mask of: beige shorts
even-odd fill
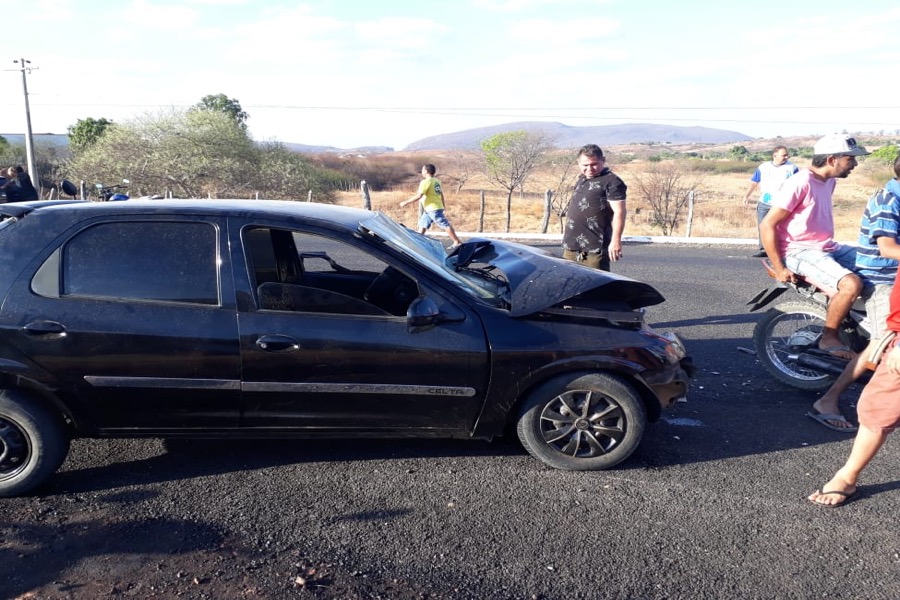
[[[889,284],[880,284],[882,285],[866,286],[863,290],[861,296],[864,300],[870,331],[870,339],[876,340],[882,337],[887,331],[887,327],[886,323],[890,312],[890,307],[889,300],[893,285]]]
[[[610,261],[608,252],[604,251],[598,252],[580,252],[564,249],[563,258],[570,261],[577,262],[586,266],[605,271],[610,271]]]

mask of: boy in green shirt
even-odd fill
[[[416,195],[408,200],[400,202],[400,207],[404,207],[409,204],[421,200],[424,211],[418,222],[420,233],[424,234],[433,223],[446,230],[453,243],[447,250],[452,251],[462,243],[451,224],[447,219],[444,213],[445,206],[443,193],[440,181],[434,177],[436,170],[435,164],[426,163],[421,170],[423,180],[420,184]]]

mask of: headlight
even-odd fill
[[[658,347],[648,349],[669,364],[676,364],[687,355],[684,345],[680,338],[673,332],[657,333],[648,327],[644,333],[657,339],[662,342]]]
[[[666,348],[667,355],[675,356],[673,362],[677,362],[687,354],[686,349],[682,341],[677,334],[672,332],[668,332],[661,335],[670,341],[670,344]]]

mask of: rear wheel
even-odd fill
[[[640,396],[626,380],[612,374],[584,374],[558,377],[543,384],[532,392],[521,409],[516,430],[521,443],[529,453],[551,467],[567,470],[602,470],[615,466],[630,456],[638,446],[643,436],[647,421],[646,409]]]
[[[800,389],[811,390],[824,390],[831,386],[835,378],[830,374],[797,364],[795,357],[802,352],[810,348],[816,348],[824,327],[826,312],[824,308],[807,302],[783,302],[767,311],[755,326],[753,337],[757,355],[764,368],[774,377],[781,382]]]
[[[68,453],[69,439],[60,416],[18,390],[0,390],[0,496],[12,496],[24,494],[45,481],[59,468]]]

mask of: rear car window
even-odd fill
[[[183,302],[218,305],[219,297],[217,230],[212,224],[197,222],[156,222],[140,221],[102,223],[81,231],[64,245],[56,255],[47,261],[46,267],[56,262],[59,266],[59,295],[174,302]]]

